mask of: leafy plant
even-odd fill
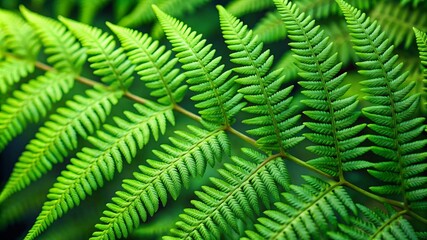
[[[83,1],[41,11],[48,15],[63,14],[56,19],[35,12],[48,2],[32,1],[34,12],[21,5],[19,14],[9,10],[0,10],[0,131],[1,162],[7,171],[0,195],[0,227],[15,238],[36,239],[57,239],[59,230],[63,239],[163,238],[168,239],[353,239],[383,238],[388,239],[426,239],[427,213],[426,108],[427,24],[421,12],[427,10],[422,1],[360,1],[328,0],[316,1],[296,0],[230,1],[221,6],[205,0],[179,1]],[[73,6],[82,9],[79,22],[71,12]],[[97,16],[106,17],[109,22],[88,24]],[[110,5],[118,18],[111,18],[100,10],[111,10]],[[395,25],[405,19],[407,24],[397,32]],[[221,35],[226,48],[215,40],[216,34]],[[12,162],[15,166],[9,171],[6,166]],[[17,146],[19,156],[11,154]],[[144,30],[126,28],[142,26]],[[244,23],[254,24],[254,30]]]

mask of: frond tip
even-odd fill
[[[215,57],[215,50],[211,50],[212,44],[206,45],[206,40],[202,39],[202,35],[198,34],[186,25],[178,20],[166,14],[153,4],[153,8],[166,35],[173,47],[173,51],[177,52],[177,56],[181,64],[190,85],[190,89],[197,94],[191,99],[199,102],[195,106],[201,110],[199,112],[204,120],[229,127],[234,120],[232,119],[244,105],[241,101],[243,95],[237,92],[238,86],[230,76],[231,70],[223,72],[224,65],[219,65],[222,57]]]
[[[234,80],[244,86],[238,91],[253,105],[242,109],[257,116],[243,121],[243,122],[250,125],[257,126],[247,132],[260,138],[257,141],[265,150],[284,151],[296,145],[304,139],[296,135],[302,130],[303,126],[297,124],[300,117],[297,113],[298,108],[296,104],[292,104],[292,97],[289,96],[294,86],[291,86],[281,89],[285,79],[282,73],[282,69],[270,71],[274,59],[269,50],[262,52],[263,45],[246,25],[226,11],[223,7],[217,5],[220,15],[220,21],[224,39],[229,49],[234,52],[230,54],[231,60],[239,66],[232,69],[242,76]]]

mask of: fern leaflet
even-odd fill
[[[286,202],[275,202],[276,210],[267,210],[264,212],[266,216],[258,219],[259,223],[255,225],[256,231],[246,231],[247,235],[249,239],[307,239],[317,238],[322,239],[322,233],[326,232],[325,230],[337,225],[337,217],[348,218],[349,210],[355,214],[357,211],[353,201],[342,186],[327,183],[317,178],[309,176],[302,176],[306,183],[299,186],[295,185],[290,186],[291,192],[281,193]]]
[[[38,122],[42,117],[46,116],[47,112],[51,109],[53,103],[59,101],[62,97],[64,93],[68,92],[73,85],[74,79],[71,74],[49,71],[44,75],[40,76],[21,86],[21,89],[14,92],[14,96],[7,99],[6,103],[1,105],[0,114],[0,151],[16,136],[22,132],[26,126],[28,122]]]
[[[67,101],[66,107],[60,108],[50,118],[39,130],[35,137],[26,147],[15,166],[11,176],[0,195],[0,203],[12,194],[24,188],[50,170],[52,165],[62,161],[67,156],[69,151],[75,149],[78,144],[78,135],[85,138],[99,128],[111,111],[111,106],[117,103],[122,92],[118,91],[106,91],[104,88],[95,90],[87,90],[87,97],[79,96],[75,96],[73,101]]]
[[[355,50],[360,59],[359,63],[360,73],[369,79],[362,82],[365,87],[364,91],[370,95],[366,97],[373,105],[364,108],[362,113],[374,123],[367,125],[376,133],[369,136],[369,140],[376,144],[371,150],[381,158],[380,162],[374,164],[375,170],[368,170],[370,174],[384,182],[384,185],[371,187],[372,191],[382,194],[401,194],[406,205],[415,209],[425,209],[426,207],[421,200],[427,196],[427,177],[421,175],[427,168],[425,161],[427,153],[422,151],[427,144],[427,139],[418,140],[417,137],[421,135],[425,128],[423,124],[425,118],[412,116],[417,109],[419,102],[419,95],[409,93],[416,83],[405,84],[408,73],[402,73],[403,63],[397,64],[398,55],[393,55],[393,47],[381,29],[377,22],[371,23],[369,17],[342,0],[337,0],[344,13],[352,38]]]
[[[328,235],[330,238],[335,240],[350,239],[362,240],[367,239],[392,239],[396,240],[403,239],[418,239],[417,234],[410,223],[402,216],[403,212],[398,212],[389,205],[385,205],[386,212],[378,209],[372,210],[362,205],[357,204],[359,211],[363,213],[363,218],[351,217],[348,225],[340,223],[339,226],[339,232],[329,232]]]
[[[426,113],[427,111],[427,34],[415,28],[414,29],[414,30],[417,42],[419,53],[419,55],[422,67],[423,77],[423,81],[424,85],[422,88],[424,93],[422,97],[422,101],[424,113]]]
[[[140,32],[107,23],[110,28],[117,35],[131,62],[136,66],[136,70],[142,81],[146,82],[146,87],[152,89],[151,95],[157,98],[158,102],[166,105],[178,103],[183,99],[187,86],[181,83],[185,80],[184,74],[179,74],[179,70],[174,67],[178,61],[176,58],[170,59],[171,51],[166,51],[164,46],[159,47],[159,42],[154,40],[146,34],[142,35]]]
[[[66,170],[63,171],[55,184],[49,191],[48,196],[49,200],[45,202],[41,212],[37,218],[36,222],[27,234],[26,239],[34,239],[55,220],[60,217],[70,209],[80,204],[80,201],[104,184],[104,178],[109,181],[113,178],[115,171],[121,172],[123,165],[123,159],[130,163],[135,156],[138,149],[141,149],[149,141],[151,133],[156,140],[160,133],[164,133],[166,129],[167,121],[174,123],[174,117],[171,108],[157,105],[153,103],[147,102],[144,106],[139,104],[133,105],[138,113],[128,112],[124,112],[129,121],[124,120],[120,118],[115,118],[117,127],[108,124],[104,126],[105,131],[98,131],[97,137],[89,137],[88,141],[95,147],[91,148],[85,148],[72,159]]]
[[[343,171],[347,171],[364,168],[370,165],[367,161],[353,160],[369,150],[369,148],[358,146],[367,138],[363,136],[357,136],[364,128],[365,124],[354,125],[361,113],[355,111],[358,103],[357,96],[353,96],[345,98],[343,96],[350,87],[350,84],[341,85],[347,73],[339,74],[342,64],[338,59],[338,54],[333,51],[333,46],[329,39],[310,16],[306,17],[304,13],[300,13],[296,6],[287,0],[274,0],[288,30],[288,36],[292,41],[290,45],[297,61],[297,65],[300,70],[299,74],[304,80],[298,83],[305,89],[301,92],[308,97],[301,101],[311,109],[303,112],[310,118],[315,121],[303,123],[314,132],[303,135],[317,145],[306,148],[320,157],[309,161],[309,163],[333,176],[343,179]]]
[[[112,239],[126,237],[133,229],[139,225],[141,219],[146,222],[149,213],[150,217],[158,210],[160,202],[166,206],[168,193],[172,196],[173,199],[178,199],[183,184],[187,189],[190,183],[190,177],[201,176],[205,171],[207,163],[213,166],[217,160],[221,160],[223,154],[229,154],[230,148],[228,137],[222,130],[218,129],[211,131],[192,126],[188,126],[188,131],[179,131],[175,133],[180,137],[172,137],[170,140],[174,146],[166,145],[162,145],[163,151],[159,151],[155,150],[154,152],[160,160],[146,160],[150,166],[139,166],[140,172],[134,172],[134,179],[129,179],[125,180],[123,185],[124,191],[120,191],[116,193],[117,196],[112,199],[113,203],[107,204],[108,210],[104,211],[104,217],[101,218],[102,223],[95,226],[100,230],[93,234],[93,239]]]
[[[242,94],[237,93],[238,86],[234,82],[234,78],[230,78],[231,72],[230,70],[223,72],[224,65],[218,65],[222,57],[215,57],[215,50],[211,50],[212,44],[205,45],[206,40],[202,39],[202,35],[191,30],[188,26],[163,12],[155,6],[152,6],[167,36],[173,47],[173,51],[176,51],[179,61],[183,64],[182,68],[185,70],[185,74],[188,79],[187,82],[191,85],[190,89],[198,94],[193,96],[191,100],[200,101],[195,106],[201,109],[199,112],[203,119],[227,127],[232,123],[233,116],[245,105],[239,102],[242,98]]]
[[[0,93],[6,93],[12,85],[34,71],[34,65],[40,48],[40,44],[33,29],[20,17],[13,13],[4,10],[0,10],[0,24],[3,37],[2,41],[2,45],[5,44],[1,54],[2,58],[0,64]],[[6,51],[10,51],[14,56],[9,55]]]
[[[234,68],[234,71],[246,77],[236,79],[235,81],[245,86],[238,91],[253,105],[245,108],[244,110],[257,116],[243,121],[243,122],[257,127],[248,131],[249,133],[258,137],[257,143],[265,149],[270,150],[283,151],[294,146],[304,139],[300,137],[295,136],[304,126],[296,126],[300,115],[296,114],[297,106],[292,105],[292,99],[289,95],[293,88],[293,85],[283,89],[280,88],[284,81],[281,69],[269,73],[273,60],[273,56],[270,56],[269,51],[262,52],[263,44],[258,41],[251,31],[248,31],[246,26],[236,18],[230,14],[223,8],[219,6],[221,28],[226,42],[230,50],[234,51],[231,55],[232,62],[236,63],[239,67]]]
[[[133,78],[133,71],[134,67],[123,52],[122,48],[116,48],[114,38],[107,33],[103,33],[100,29],[83,24],[66,18],[60,17],[60,19],[75,35],[81,42],[82,44],[87,50],[88,55],[92,55],[87,60],[93,64],[89,65],[96,71],[92,72],[96,75],[101,76],[101,80],[105,83],[123,90],[124,91],[132,84]]]
[[[176,228],[171,230],[173,237],[167,237],[164,239],[219,239],[225,235],[230,235],[231,229],[239,233],[237,219],[244,221],[249,217],[260,214],[260,208],[261,202],[265,207],[270,207],[272,201],[277,201],[279,198],[279,191],[278,186],[282,186],[286,189],[290,186],[286,167],[283,160],[277,154],[269,157],[256,151],[244,148],[243,151],[250,161],[237,157],[232,157],[232,164],[225,164],[223,169],[218,170],[223,179],[211,178],[214,187],[206,186],[202,187],[203,191],[195,191],[200,200],[192,200],[193,208],[183,210],[185,213],[180,215],[181,220],[176,223]]]
[[[46,60],[57,70],[63,72],[69,72],[75,75],[79,75],[83,64],[86,60],[86,54],[84,49],[80,45],[72,34],[60,23],[52,19],[31,12],[24,7],[21,7],[21,11],[28,21],[35,29],[45,47],[45,52],[51,55]]]

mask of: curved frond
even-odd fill
[[[186,79],[175,66],[178,60],[175,58],[170,59],[171,51],[166,51],[164,46],[159,46],[159,42],[154,40],[146,34],[143,34],[139,32],[107,23],[107,24],[118,37],[121,42],[122,47],[124,48],[129,59],[136,67],[135,69],[148,88],[152,89],[151,95],[157,98],[159,103],[167,105],[178,103],[183,99],[187,86],[182,82]]]
[[[381,26],[384,31],[388,34],[388,38],[392,41],[395,46],[403,45],[405,49],[408,48],[414,44],[414,40],[413,27],[419,28],[423,31],[427,31],[427,16],[424,8],[415,8],[409,5],[403,6],[397,2],[393,1],[382,1],[377,4],[371,13],[369,14],[371,18],[377,20]]]
[[[419,52],[419,57],[421,62],[423,77],[423,84],[422,88],[423,90],[423,94],[421,103],[423,104],[422,108],[423,108],[424,113],[427,113],[427,33],[423,32],[418,29],[414,28],[417,44]]]
[[[225,41],[229,49],[233,51],[231,55],[231,61],[240,65],[232,70],[245,77],[237,78],[235,81],[245,86],[239,90],[252,105],[243,109],[257,117],[244,120],[243,122],[257,127],[247,132],[260,138],[257,141],[263,148],[269,150],[284,151],[294,146],[304,139],[296,136],[303,126],[296,126],[300,117],[297,113],[297,106],[292,103],[292,99],[289,95],[293,88],[293,85],[280,90],[285,80],[281,70],[270,71],[274,56],[270,55],[269,50],[262,52],[263,44],[258,41],[256,36],[239,20],[230,14],[222,7],[218,6],[220,14],[220,21]]]
[[[157,6],[152,6],[155,12],[169,41],[170,41],[173,47],[173,51],[177,52],[177,56],[179,60],[183,65],[187,79],[187,83],[191,85],[190,90],[194,91],[197,95],[193,96],[192,100],[200,102],[194,105],[201,110],[199,112],[203,119],[214,123],[221,124],[227,127],[232,123],[234,115],[243,107],[244,103],[240,102],[242,98],[242,94],[238,93],[238,85],[234,83],[234,78],[230,78],[231,70],[223,72],[224,65],[219,65],[222,57],[215,57],[215,50],[211,50],[212,46],[211,44],[206,45],[206,40],[202,39],[202,35],[198,34],[186,25],[178,20],[164,13]]]
[[[116,104],[122,93],[121,91],[107,91],[103,89],[89,90],[86,92],[87,96],[75,96],[73,101],[67,101],[66,106],[58,109],[56,114],[50,115],[50,121],[47,121],[39,130],[35,137],[26,147],[15,166],[11,176],[5,186],[0,195],[0,203],[12,194],[24,188],[47,172],[52,169],[52,165],[61,162],[67,156],[69,151],[74,150],[78,145],[78,136],[86,138],[96,130],[100,128],[102,124],[110,113],[112,105]]]
[[[28,23],[27,23],[20,17],[14,13],[3,10],[0,9],[0,28],[2,32],[2,37],[1,41],[3,46],[1,50],[0,56],[2,56],[0,63],[0,93],[5,94],[13,84],[20,81],[23,78],[34,71],[35,62],[41,46],[36,36],[35,32]],[[8,52],[14,53],[15,57],[8,55]]]
[[[169,138],[173,145],[162,145],[163,151],[154,150],[155,154],[160,160],[146,160],[150,166],[139,165],[140,172],[134,172],[134,179],[127,179],[122,186],[125,190],[117,192],[111,203],[107,204],[108,210],[104,211],[104,215],[101,219],[102,223],[95,226],[99,231],[95,232],[92,239],[112,239],[126,237],[133,229],[139,225],[141,219],[145,221],[157,211],[161,202],[163,206],[167,204],[168,192],[173,199],[177,199],[183,186],[188,188],[191,177],[199,176],[204,174],[208,162],[212,166],[219,160],[221,160],[224,154],[228,155],[230,150],[230,144],[227,136],[221,129],[217,129],[210,131],[189,125],[188,131],[176,131],[177,137]]]
[[[73,85],[74,79],[72,75],[50,71],[43,75],[32,80],[28,83],[22,85],[20,90],[16,90],[13,94],[14,96],[7,99],[6,103],[1,105],[0,114],[0,151],[17,135],[23,132],[29,121],[30,122],[37,122],[47,114],[48,110],[50,110],[53,104],[61,99],[64,93],[68,92]]]
[[[177,17],[181,16],[185,13],[192,12],[197,8],[208,2],[208,0],[184,0],[186,1],[178,0],[151,0],[149,1],[139,1],[137,5],[133,8],[132,12],[125,16],[121,18],[118,24],[119,25],[127,27],[135,27],[152,21],[155,19],[155,15],[151,7],[152,4],[155,4],[161,9],[172,16]]]
[[[114,118],[117,126],[107,125],[104,126],[105,131],[97,131],[97,137],[88,137],[88,141],[95,147],[91,148],[85,148],[80,152],[76,154],[77,158],[71,159],[71,163],[67,166],[67,170],[62,171],[60,176],[57,181],[49,191],[48,198],[49,200],[45,202],[41,212],[37,218],[36,222],[30,230],[25,239],[34,239],[54,221],[75,206],[79,205],[81,200],[85,199],[87,195],[91,195],[93,191],[104,185],[104,179],[109,181],[114,177],[115,171],[121,172],[124,160],[130,163],[135,156],[137,151],[147,144],[151,134],[157,140],[159,134],[164,134],[167,125],[167,121],[174,123],[174,117],[171,107],[160,106],[153,103],[148,102],[144,105],[134,104],[137,113],[129,112],[124,112],[129,121],[118,118]]]
[[[385,205],[385,213],[383,210],[377,209],[372,210],[365,206],[357,204],[358,209],[362,214],[363,218],[359,217],[351,217],[348,224],[339,223],[339,231],[333,232],[329,232],[328,235],[331,239],[338,240],[343,240],[352,239],[356,240],[375,239],[388,239],[392,240],[409,239],[414,240],[418,239],[417,234],[414,230],[413,226],[404,218],[402,212],[398,212],[389,205]]]
[[[79,75],[83,64],[86,60],[86,56],[85,49],[81,47],[76,38],[60,23],[54,20],[32,12],[21,5],[21,11],[30,24],[35,28],[45,48],[45,52],[50,55],[47,60],[56,70],[63,72],[69,72],[75,75]]]
[[[326,231],[337,227],[338,218],[342,218],[347,219],[350,211],[354,214],[358,211],[351,198],[343,187],[336,184],[329,184],[317,178],[308,176],[302,176],[306,182],[301,185],[291,185],[291,192],[282,193],[284,201],[275,202],[276,210],[268,210],[264,211],[265,217],[259,218],[254,231],[245,231],[249,239],[314,239],[326,239]]]
[[[310,16],[306,17],[296,6],[287,0],[274,0],[288,30],[288,36],[291,40],[290,45],[295,56],[299,70],[299,75],[304,79],[298,83],[305,89],[301,92],[308,98],[301,101],[310,109],[303,113],[314,121],[304,123],[312,132],[303,135],[317,145],[307,147],[308,150],[320,156],[308,162],[316,167],[331,175],[343,178],[343,171],[347,171],[364,168],[370,165],[367,161],[355,160],[370,149],[359,145],[367,138],[358,134],[364,129],[365,124],[355,124],[361,112],[356,111],[358,104],[357,96],[343,97],[351,85],[342,85],[346,73],[340,74],[342,64],[338,58],[338,54],[334,50],[333,45],[325,34]]]
[[[371,187],[372,191],[382,194],[393,194],[403,196],[404,202],[415,209],[426,207],[422,204],[418,205],[417,201],[427,198],[427,177],[423,176],[427,169],[425,146],[427,145],[427,139],[417,139],[425,130],[424,117],[414,117],[414,113],[418,110],[419,95],[409,93],[414,86],[414,81],[408,84],[404,83],[409,73],[402,73],[403,64],[397,62],[398,56],[393,54],[393,47],[377,22],[373,22],[363,13],[342,0],[337,0],[344,13],[351,33],[355,50],[361,61],[357,63],[360,69],[360,73],[368,79],[361,83],[366,87],[364,91],[370,95],[365,98],[373,105],[364,108],[362,113],[374,123],[368,125],[374,132],[369,138],[375,145],[371,150],[381,158],[374,166],[376,170],[369,170],[370,174],[384,182],[383,185]]]
[[[61,17],[60,19],[80,41],[83,46],[87,49],[87,54],[91,56],[87,60],[93,64],[89,65],[94,69],[94,74],[100,76],[103,82],[112,86],[117,87],[125,91],[132,83],[134,78],[133,73],[134,67],[130,61],[129,61],[124,53],[122,48],[116,48],[116,44],[114,38],[110,35],[97,28],[89,26],[85,24]]]
[[[279,191],[278,186],[283,186],[286,190],[290,185],[284,160],[276,156],[267,156],[251,149],[241,149],[250,160],[246,160],[239,157],[232,157],[232,164],[226,163],[223,169],[218,170],[223,179],[211,178],[214,187],[205,186],[201,188],[204,190],[195,192],[199,199],[190,201],[195,206],[184,210],[185,213],[180,215],[181,220],[176,223],[176,228],[171,230],[172,236],[164,239],[221,239],[221,236],[225,236],[230,235],[231,229],[239,233],[237,220],[245,221],[249,218],[253,220],[256,215],[260,214],[261,204],[269,208],[272,201],[277,201],[279,198]]]
[[[273,6],[273,4],[271,0],[233,0],[225,7],[227,11],[236,17],[240,17],[250,13],[252,13],[264,10],[269,8]]]

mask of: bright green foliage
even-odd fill
[[[412,28],[416,27],[424,31],[427,31],[427,15],[423,9],[419,8],[414,8],[408,5],[406,6],[401,6],[399,3],[391,1],[382,1],[377,4],[373,10],[371,14],[372,18],[377,20],[380,25],[381,25],[383,30],[388,33],[388,37],[393,43],[396,46],[402,45],[406,48],[413,46],[414,42],[414,36]]]
[[[259,22],[254,29],[254,34],[258,36],[260,42],[268,43],[271,42],[276,42],[276,41],[284,39],[287,35],[286,28],[283,23],[279,14],[275,12],[270,12],[262,19]]]
[[[425,129],[423,117],[413,117],[419,106],[419,95],[409,93],[416,83],[404,84],[408,73],[402,73],[403,64],[397,64],[398,56],[393,54],[393,47],[381,29],[377,22],[371,23],[370,19],[359,10],[341,0],[337,0],[345,15],[352,38],[354,48],[360,59],[358,63],[361,72],[367,79],[361,83],[366,87],[364,91],[370,95],[366,98],[373,105],[364,108],[362,113],[374,123],[367,125],[375,132],[368,138],[374,145],[371,150],[380,157],[373,170],[369,170],[370,174],[384,182],[385,185],[370,187],[372,191],[383,194],[397,194],[402,195],[405,203],[415,209],[426,208],[422,200],[427,197],[427,177],[421,175],[427,168],[427,164],[423,162],[427,156],[425,149],[427,139],[417,139]]]
[[[103,33],[102,30],[68,19],[62,17],[59,19],[67,25],[67,26],[81,42],[83,46],[87,49],[87,54],[91,56],[87,60],[93,64],[89,65],[94,69],[94,74],[102,77],[101,80],[105,83],[120,89],[125,90],[132,84],[133,78],[133,71],[134,67],[123,52],[122,48],[116,48],[114,38],[107,33]]]
[[[89,137],[88,141],[95,147],[91,148],[85,148],[80,152],[76,154],[77,158],[71,159],[71,162],[63,172],[49,192],[48,196],[49,200],[45,202],[43,209],[37,218],[36,222],[31,229],[25,239],[34,239],[55,220],[60,217],[70,209],[80,204],[80,201],[104,184],[104,179],[111,180],[114,176],[115,171],[121,172],[123,165],[123,159],[130,163],[135,156],[137,151],[147,144],[151,134],[156,139],[166,131],[167,121],[174,123],[174,117],[170,107],[160,106],[156,104],[148,102],[144,105],[135,104],[136,113],[130,112],[124,112],[129,121],[124,120],[120,118],[115,118],[116,126],[108,125],[104,125],[104,131],[97,131],[97,137]]]
[[[338,240],[342,240],[353,239],[357,240],[374,239],[388,239],[392,240],[409,239],[418,239],[417,234],[410,223],[402,216],[402,212],[398,212],[389,205],[385,205],[385,213],[383,210],[377,209],[372,210],[365,206],[357,204],[358,209],[362,213],[364,218],[351,217],[348,224],[339,224],[339,231],[335,232],[329,232],[328,235],[331,239]],[[370,221],[366,221],[367,218]]]
[[[76,75],[80,74],[82,66],[86,60],[86,54],[84,49],[80,45],[77,40],[63,25],[56,21],[31,12],[22,6],[21,11],[29,22],[36,30],[45,47],[45,52],[50,55],[46,60],[57,70],[63,72],[69,72]]]
[[[27,145],[25,150],[20,157],[9,180],[0,194],[0,202],[15,192],[24,188],[47,172],[52,169],[52,165],[63,161],[64,157],[68,156],[69,151],[78,147],[78,136],[85,138],[99,128],[111,111],[112,105],[116,104],[122,92],[108,91],[104,89],[95,90],[87,90],[87,97],[81,96],[75,96],[73,101],[68,101],[65,107],[58,109],[56,114],[50,116],[50,121],[48,121],[39,130],[35,138]]]
[[[301,101],[310,108],[303,113],[315,121],[303,123],[313,132],[304,134],[304,136],[317,145],[306,147],[312,152],[320,156],[308,162],[330,175],[343,177],[343,171],[349,171],[364,168],[370,165],[367,161],[355,161],[355,159],[367,152],[369,148],[359,146],[367,137],[357,135],[365,128],[365,124],[355,124],[360,114],[356,110],[358,102],[357,96],[343,97],[350,85],[341,85],[347,73],[339,74],[342,64],[338,59],[338,54],[333,51],[333,46],[326,35],[310,16],[306,17],[296,6],[287,0],[274,0],[288,31],[288,36],[292,41],[290,45],[297,61],[297,65],[300,70],[299,75],[304,79],[298,83],[305,89],[301,92],[308,98]]]
[[[229,155],[230,147],[228,137],[222,130],[218,129],[210,131],[193,126],[188,126],[188,131],[178,131],[175,133],[179,137],[171,137],[170,140],[174,146],[166,145],[162,145],[162,151],[155,150],[154,153],[161,160],[146,160],[150,166],[139,165],[140,172],[134,172],[134,179],[127,179],[122,186],[125,189],[116,193],[117,196],[112,199],[113,203],[107,205],[109,209],[104,212],[104,217],[101,218],[102,224],[95,225],[100,231],[94,233],[92,239],[112,239],[126,237],[136,227],[140,224],[140,219],[146,222],[148,215],[152,216],[158,209],[161,200],[162,205],[166,205],[168,197],[168,193],[176,200],[181,192],[182,186],[188,188],[191,177],[202,176],[204,173],[208,162],[212,166],[225,155]]]
[[[422,96],[422,100],[424,113],[426,113],[427,111],[427,34],[415,28],[414,29],[414,30],[417,42],[419,53],[419,55],[422,67],[423,78],[423,82],[424,84],[422,88],[423,88],[424,95]]]
[[[316,238],[320,239],[325,238],[325,232],[337,225],[338,217],[346,219],[349,214],[349,209],[354,215],[357,210],[352,200],[346,191],[342,186],[329,184],[320,179],[309,176],[303,176],[306,183],[299,186],[293,185],[289,188],[293,189],[289,192],[281,193],[285,201],[274,203],[277,209],[273,210],[268,210],[263,213],[267,216],[258,219],[259,223],[255,225],[256,231],[248,231],[246,232],[249,239],[310,239]]]
[[[3,150],[6,145],[16,136],[21,133],[29,122],[38,122],[41,118],[45,117],[47,113],[51,108],[53,103],[58,101],[62,98],[63,94],[69,91],[73,84],[74,80],[69,74],[59,73],[50,71],[45,74],[22,85],[20,90],[14,91],[14,97],[7,99],[7,102],[1,105],[0,114],[0,150]]]
[[[291,86],[281,89],[284,79],[281,69],[270,71],[274,56],[270,56],[269,51],[262,52],[263,44],[258,41],[251,31],[248,31],[246,26],[236,18],[230,14],[223,8],[219,6],[220,20],[221,26],[226,43],[233,52],[231,55],[231,61],[240,66],[233,70],[244,77],[235,80],[243,86],[239,91],[252,106],[244,108],[244,110],[257,116],[253,118],[245,119],[244,123],[257,126],[247,132],[258,137],[257,143],[267,150],[283,151],[294,146],[304,139],[296,136],[303,126],[296,126],[300,115],[296,114],[297,106],[292,103],[292,97],[288,97],[294,86]]]
[[[16,58],[2,53],[0,65],[0,93],[2,94],[6,93],[11,86],[22,78],[26,77],[30,73],[34,71],[34,63],[40,48],[40,44],[38,40],[35,36],[35,33],[28,23],[25,22],[22,18],[15,14],[4,10],[0,10],[0,26],[2,29],[2,36],[1,43],[6,50],[16,55]]]
[[[427,239],[427,233],[422,233],[427,223],[427,137],[424,104],[427,58],[426,15],[427,5],[418,0],[348,0],[353,6],[363,9],[387,27],[385,31],[343,0],[296,0],[222,0],[216,11],[213,0],[1,0],[0,6],[21,11],[23,18],[12,12],[0,10],[0,177],[15,163],[10,179],[0,181],[0,230],[21,239],[24,233],[15,231],[14,225],[30,230],[25,239],[160,239],[273,239]],[[61,15],[90,22],[96,15],[93,27],[61,16],[59,21],[37,14],[56,16],[59,10]],[[395,49],[404,65],[398,64]],[[135,26],[130,30],[119,24]]]
[[[137,67],[135,68],[142,81],[146,82],[146,87],[152,89],[151,95],[157,98],[159,103],[167,105],[178,103],[183,99],[187,86],[183,84],[185,78],[183,74],[179,74],[179,69],[174,68],[178,60],[176,58],[170,59],[171,51],[165,51],[165,46],[159,46],[159,41],[153,41],[153,39],[146,34],[142,34],[139,32],[129,29],[110,24],[108,25],[121,41],[122,46],[125,50],[127,55],[132,63]]]
[[[234,16],[239,17],[247,14],[250,13],[261,11],[273,6],[273,2],[270,0],[232,0],[226,7],[227,11]]]
[[[204,4],[210,0],[187,0],[183,1],[179,0],[139,0],[138,3],[129,14],[125,16],[119,21],[118,25],[129,27],[134,27],[143,24],[147,23],[155,19],[155,15],[151,8],[152,4],[155,4],[161,9],[172,16],[178,17],[183,15],[185,13],[193,11],[198,7]]]
[[[226,163],[223,169],[218,170],[223,179],[211,178],[214,187],[204,186],[202,191],[194,192],[200,199],[191,201],[195,208],[189,208],[184,210],[185,214],[180,215],[181,220],[176,223],[176,229],[172,229],[173,237],[167,237],[164,239],[220,239],[222,235],[230,235],[232,230],[239,232],[237,220],[246,221],[247,217],[251,217],[255,214],[260,214],[260,208],[261,204],[269,208],[272,201],[277,201],[279,198],[279,192],[278,185],[288,189],[289,185],[289,179],[284,161],[280,157],[274,156],[269,157],[254,150],[244,148],[242,149],[249,161],[242,158],[233,156],[231,164]]]
[[[157,16],[168,39],[171,43],[173,47],[173,51],[176,51],[179,61],[183,64],[182,68],[186,71],[185,74],[188,79],[187,82],[191,85],[190,89],[198,94],[192,97],[192,100],[200,102],[194,105],[201,109],[199,112],[204,120],[223,125],[227,127],[233,122],[233,118],[244,104],[239,102],[242,98],[242,94],[237,93],[238,85],[234,83],[234,78],[230,78],[231,70],[223,72],[224,65],[217,65],[221,62],[221,57],[215,57],[215,50],[211,50],[212,44],[205,45],[206,40],[202,39],[202,35],[197,33],[183,23],[159,10],[155,5],[153,8]]]

